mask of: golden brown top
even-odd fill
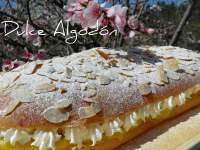
[[[172,95],[175,95],[191,87],[200,82],[200,54],[192,51],[176,47],[150,47],[146,46],[132,49],[127,52],[123,51],[115,51],[110,49],[96,48],[66,57],[58,57],[48,60],[28,63],[10,72],[0,74],[0,128],[50,128],[76,125],[99,121],[115,117],[141,107],[145,104],[161,100]]]

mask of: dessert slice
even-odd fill
[[[132,49],[127,52],[101,48],[96,48],[66,57],[58,57],[48,60],[31,62],[9,72],[0,74],[0,149],[7,150],[50,150],[48,149],[63,150],[79,149],[88,150],[110,150],[139,135],[158,124],[164,120],[174,117],[200,104],[200,55],[192,51],[176,47],[158,47],[140,47]]]

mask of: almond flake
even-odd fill
[[[37,74],[45,76],[50,74],[54,74],[52,73],[56,72],[55,68],[46,64],[45,65],[44,64],[40,70],[38,70]]]
[[[59,93],[63,94],[67,92],[68,91],[64,88],[59,88],[58,91]]]
[[[0,79],[0,89],[4,89],[7,88],[15,81],[20,77],[20,73],[18,72],[10,72],[3,74]]]
[[[96,49],[96,50],[100,56],[106,60],[110,59],[109,58],[109,54],[105,53],[106,52],[99,50],[101,49]]]
[[[186,73],[191,75],[195,75],[195,73],[192,69],[188,68],[184,68],[185,72]]]
[[[191,66],[191,68],[193,71],[197,71],[200,70],[200,67],[195,64]]]
[[[80,119],[84,119],[93,117],[94,116],[101,111],[101,106],[100,108],[99,104],[94,103],[94,104],[89,105],[91,106],[84,107],[80,107],[78,111],[78,112]]]
[[[177,59],[173,58],[169,59],[164,60],[163,66],[165,70],[168,70],[175,71],[179,69],[179,63]]]
[[[99,84],[102,85],[107,85],[111,83],[111,79],[108,77],[104,76],[100,76],[98,80],[99,80]]]
[[[46,78],[47,77],[52,80],[58,81],[59,79],[59,75],[57,73],[53,73],[51,74],[46,74]]]
[[[43,84],[37,85],[37,87],[35,89],[35,93],[39,94],[42,93],[51,92],[56,90],[56,86],[53,84],[45,83]]]
[[[89,89],[85,91],[84,90],[83,96],[87,98],[90,98],[96,96],[97,92],[95,89]]]
[[[61,63],[53,63],[53,66],[58,74],[60,74],[64,72],[65,70],[64,64],[63,66]]]
[[[74,77],[73,80],[74,78],[76,82],[81,83],[86,83],[87,81],[87,79],[86,78],[78,77]]]
[[[73,75],[76,77],[86,77],[86,74],[83,72],[79,70],[73,70]]]
[[[114,60],[111,60],[108,62],[109,66],[116,67],[118,62],[119,61],[112,59]]]
[[[89,73],[87,76],[88,79],[95,80],[96,79],[96,75]]]
[[[37,67],[37,66],[36,62],[32,62],[28,64],[27,63],[25,70],[24,69],[23,73],[28,75],[33,74]]]
[[[16,109],[16,108],[20,103],[20,101],[16,99],[17,100],[11,100],[7,106],[3,111],[0,111],[0,114],[4,115],[2,116],[7,116],[8,115]]]
[[[169,79],[175,80],[179,80],[180,79],[180,75],[177,73],[173,71],[167,71],[167,75]]]
[[[163,66],[158,66],[156,72],[157,77],[161,82],[168,83],[168,78],[165,71],[164,72]]]
[[[120,59],[118,63],[118,66],[128,67],[130,65],[130,61],[126,59]]]
[[[56,69],[52,66],[48,66],[46,69],[46,73],[51,74],[55,73],[56,71]]]
[[[139,89],[140,94],[146,96],[144,95],[149,95],[152,91],[152,90],[151,86],[147,83],[142,83],[144,84],[140,84],[138,87],[138,91]]]
[[[10,95],[11,98],[14,99],[15,99],[21,102],[31,102],[32,98],[33,98],[33,94],[26,88],[20,88],[19,86],[19,88],[12,90],[12,91]]]
[[[58,108],[68,108],[71,104],[72,106],[72,102],[66,99],[61,99],[63,100],[59,100],[53,107]]]
[[[57,108],[53,107],[48,107],[50,108],[45,109],[42,114],[43,114],[43,117],[47,120],[52,123],[61,123],[68,120],[69,118],[69,112],[63,112]]]
[[[124,70],[122,70],[121,69],[120,74],[127,77],[133,77],[133,72]]]
[[[66,67],[66,69],[65,73],[66,77],[70,79],[72,76],[72,69],[68,67]]]

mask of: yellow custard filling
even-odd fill
[[[110,121],[106,121],[103,123],[99,123],[85,127],[79,127],[65,128],[62,135],[58,133],[57,129],[47,130],[39,130],[15,129],[0,129],[0,150],[39,150],[47,150],[52,149],[59,150],[63,150],[75,148],[79,149],[83,148],[85,143],[89,144],[90,146],[94,146],[103,139],[111,137],[123,138],[122,134],[115,134],[118,133],[124,133],[135,128],[142,122],[144,122],[149,119],[153,119],[161,117],[167,118],[165,117],[170,114],[171,110],[175,107],[184,105],[187,101],[191,99],[191,95],[195,94],[200,91],[200,84],[199,84],[185,91],[174,97],[172,96],[162,101],[146,105],[143,107],[133,112],[125,114],[125,116],[116,118]]]

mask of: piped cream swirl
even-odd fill
[[[44,131],[40,130],[36,130],[32,136],[32,137],[34,140],[34,142],[30,145],[38,147],[39,149],[40,150],[52,149],[54,150],[56,149],[55,142],[59,140],[61,137],[62,136],[58,134],[57,130]]]
[[[18,142],[21,144],[25,144],[31,141],[31,136],[28,131],[29,130],[21,129],[15,129],[11,128],[13,129],[2,129],[0,132],[0,138],[3,138],[6,143],[10,143],[11,145],[15,145],[17,141]]]

